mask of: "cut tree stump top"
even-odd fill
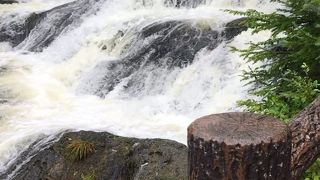
[[[235,145],[239,144],[242,145],[259,144],[262,142],[268,143],[272,142],[276,142],[284,140],[288,138],[289,131],[287,125],[276,119],[268,116],[254,114],[250,113],[245,113],[237,112],[235,113],[228,113],[218,114],[206,116],[196,120],[189,126],[188,131],[188,135],[194,137],[195,139],[200,138],[206,141],[214,141],[228,145]]]

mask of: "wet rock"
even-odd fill
[[[85,176],[94,174],[97,180],[116,180],[123,179],[128,180],[132,179],[147,180],[153,179],[164,180],[172,179],[173,180],[182,180],[187,179],[187,146],[170,140],[152,139],[141,139],[120,137],[104,132],[89,132],[81,131],[79,132],[72,132],[64,134],[60,140],[50,145],[46,148],[35,153],[35,156],[33,157],[19,169],[18,168],[12,179],[19,180],[58,179],[62,180],[79,179]],[[80,139],[94,143],[96,151],[90,156],[82,161],[74,162],[70,161],[66,155],[66,146],[72,139]],[[3,175],[1,178],[6,178]]]
[[[9,4],[18,3],[18,1],[14,0],[0,0],[0,4]]]
[[[238,18],[240,19],[236,19],[226,24],[225,29],[225,36],[227,40],[229,40],[233,38],[242,32],[247,30],[248,28],[245,24],[245,22],[246,18]]]
[[[43,15],[41,14],[32,13],[26,17],[17,17],[17,15],[11,15],[7,17],[0,18],[0,42],[4,42],[5,41],[9,42],[12,46],[16,46],[22,42],[29,34],[38,22],[39,23]]]
[[[197,53],[204,48],[213,49],[224,40],[217,31],[213,30],[209,27],[203,27],[188,21],[168,21],[166,22],[157,22],[149,25],[136,32],[136,37],[131,43],[126,46],[126,51],[124,54],[122,59],[114,61],[102,62],[95,67],[92,71],[96,73],[101,72],[100,77],[94,76],[88,76],[96,78],[97,83],[94,85],[90,84],[87,89],[94,90],[94,94],[103,97],[111,91],[121,82],[125,79],[127,80],[123,85],[123,90],[132,96],[138,96],[139,93],[160,93],[159,91],[150,89],[156,87],[156,80],[154,86],[146,86],[147,78],[152,79],[164,73],[169,73],[178,68],[183,68],[192,63]],[[91,79],[87,82],[94,82]]]
[[[81,88],[88,89],[88,92],[99,96],[104,97],[121,83],[121,89],[126,96],[131,97],[136,97],[146,95],[162,94],[163,89],[158,88],[159,82],[170,82],[165,79],[160,79],[161,75],[166,74],[169,76],[163,78],[170,78],[170,73],[177,69],[186,67],[193,63],[198,52],[205,49],[212,50],[224,41],[229,40],[246,29],[240,25],[241,20],[236,20],[227,24],[224,30],[216,30],[211,28],[206,22],[182,21],[176,21],[158,22],[148,25],[137,32],[136,37],[131,43],[126,46],[126,50],[122,59],[114,61],[101,62],[91,71],[96,74],[87,76],[95,78],[86,80],[84,84],[89,88]]]
[[[53,41],[62,33],[75,28],[81,24],[83,16],[88,16],[93,14],[97,12],[101,6],[106,0],[80,0],[72,2],[54,8],[50,10],[39,13],[33,13],[26,17],[17,18],[13,18],[14,15],[0,19],[0,42],[6,41],[10,42],[13,46],[17,46],[26,50],[37,52],[42,51],[46,47]]]
[[[204,4],[212,0],[166,0],[164,1],[165,5],[169,6],[173,6],[179,8],[181,7],[194,8],[202,4]]]
[[[41,13],[39,15],[41,18],[38,23],[37,23],[29,34],[19,46],[20,47],[30,51],[34,51],[37,52],[41,51],[46,47],[61,34],[77,27],[82,23],[82,17],[91,15],[97,12],[101,6],[101,4],[105,2],[105,0],[79,0],[77,1],[71,2]]]

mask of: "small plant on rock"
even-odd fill
[[[88,157],[89,156],[94,153],[95,149],[95,147],[93,143],[87,141],[83,141],[83,140],[78,139],[76,140],[71,140],[71,142],[66,146],[67,154],[70,159],[74,161],[79,161],[84,159]]]
[[[90,172],[90,173],[85,175],[83,174],[81,175],[81,179],[84,180],[95,180],[96,178],[96,176],[95,171],[94,171]]]

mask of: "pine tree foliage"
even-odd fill
[[[245,25],[252,29],[254,34],[267,29],[273,33],[268,40],[257,43],[250,43],[249,49],[238,49],[234,47],[233,50],[240,52],[243,57],[250,63],[263,64],[244,72],[243,79],[249,81],[249,84],[253,84],[253,88],[251,94],[260,98],[240,101],[239,104],[246,107],[250,112],[258,112],[274,116],[286,121],[293,116],[311,102],[315,97],[319,95],[320,65],[320,0],[271,0],[277,2],[283,5],[282,8],[270,14],[266,14],[255,10],[250,10],[243,12],[228,10],[228,12],[246,17]]]
[[[286,122],[314,100],[320,93],[320,0],[270,0],[274,2],[281,4],[281,8],[272,13],[268,14],[252,10],[248,10],[244,12],[229,10],[227,12],[246,17],[244,23],[248,28],[252,29],[253,34],[266,30],[271,31],[271,35],[269,39],[265,41],[256,43],[250,43],[248,49],[238,49],[233,46],[233,50],[240,53],[250,64],[256,64],[248,71],[244,71],[243,78],[253,87],[249,93],[254,97],[251,99],[244,100],[237,102],[240,106],[245,107],[247,111],[266,114],[276,117]],[[320,159],[306,174],[306,179],[320,179]]]

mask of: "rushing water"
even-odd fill
[[[190,1],[184,4],[176,1],[150,0],[81,0],[77,2],[47,13],[36,24],[26,37],[13,24],[24,24],[24,20],[33,12],[39,13],[69,2],[71,0],[20,0],[20,4],[0,5],[0,27],[5,28],[5,32],[14,37],[25,37],[5,42],[0,42],[0,175],[23,149],[39,138],[57,134],[66,130],[83,130],[106,131],[119,135],[146,138],[166,138],[185,143],[187,126],[196,118],[209,114],[236,110],[236,101],[245,97],[247,89],[240,80],[241,71],[247,67],[244,61],[236,54],[229,52],[229,46],[245,47],[247,42],[261,39],[267,35],[252,36],[249,30],[228,41],[221,34],[226,23],[239,18],[225,13],[220,9],[242,9],[253,8],[271,12],[273,6],[260,0],[232,0]]]

